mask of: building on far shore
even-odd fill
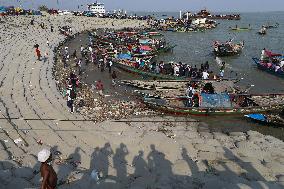
[[[90,13],[102,16],[106,13],[105,7],[103,3],[101,3],[95,2],[97,3],[89,4],[88,6],[88,10]]]

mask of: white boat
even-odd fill
[[[72,12],[71,12],[67,10],[61,10],[63,11],[59,10],[58,13],[58,15],[72,15]]]
[[[101,16],[103,16],[106,12],[105,8],[103,3],[101,3],[95,2],[97,3],[89,4],[88,7],[88,11],[91,13]]]

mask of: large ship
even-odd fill
[[[88,7],[88,11],[93,14],[100,15],[104,15],[106,13],[105,8],[103,3],[101,3],[95,2],[97,3],[89,4]]]

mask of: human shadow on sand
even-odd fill
[[[92,155],[90,166],[89,170],[82,170],[79,177],[68,184],[61,185],[59,188],[104,188],[108,189],[115,188],[125,188],[158,189],[156,188],[166,189],[179,188],[177,189],[220,188],[228,188],[239,189],[244,187],[259,188],[270,187],[272,183],[278,188],[277,182],[267,182],[264,178],[252,164],[244,162],[234,155],[230,149],[224,148],[224,155],[225,159],[230,159],[229,164],[224,160],[208,161],[210,160],[193,160],[192,156],[185,147],[182,148],[180,154],[181,159],[174,163],[168,160],[163,152],[159,151],[154,144],[150,144],[150,151],[146,157],[144,151],[139,150],[130,163],[126,158],[129,153],[126,145],[122,143],[113,151],[110,144],[106,143],[102,148],[96,147]],[[230,163],[233,163],[237,166],[241,167],[246,174],[239,173],[231,169]],[[179,170],[184,173],[183,175],[175,174],[173,170]],[[97,174],[97,177],[93,179],[91,175],[94,170]],[[262,184],[257,183],[263,180]]]
[[[122,142],[114,151],[109,143],[105,143],[104,147],[95,147],[94,151],[91,156],[91,160],[89,169],[82,168],[79,163],[81,159],[80,151],[80,147],[75,148],[74,153],[68,156],[71,160],[58,166],[58,175],[61,180],[58,186],[59,189],[67,188],[81,189],[104,188],[109,189],[116,188],[159,189],[176,189],[226,188],[239,189],[247,187],[252,188],[282,188],[275,182],[268,182],[259,172],[252,163],[242,161],[229,148],[223,148],[225,159],[211,161],[207,160],[194,160],[186,147],[182,148],[178,159],[174,163],[167,159],[165,154],[158,149],[154,144],[149,145],[150,149],[147,157],[144,151],[139,150],[131,162],[127,161],[127,157],[130,153],[126,145]],[[28,172],[32,177],[38,166],[33,169],[20,169],[13,168],[8,174],[24,177],[24,173]],[[9,182],[0,179],[3,186],[10,188],[13,187],[11,176],[7,176]],[[243,173],[237,171],[232,169],[232,164],[241,168]],[[27,187],[32,185],[28,183],[34,178],[24,178],[27,182]],[[53,147],[52,153],[58,153],[57,147]],[[3,169],[4,162],[0,162],[1,169]],[[181,174],[176,174],[177,171]]]

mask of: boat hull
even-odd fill
[[[214,54],[219,57],[234,56],[239,55],[241,53],[241,49],[240,51],[234,52],[225,52],[213,51]]]
[[[249,114],[244,116],[250,121],[263,125],[267,126],[282,127],[284,126],[284,122],[279,120],[277,121],[268,121],[270,120],[265,117],[267,116],[263,114],[259,114],[257,115],[262,116],[266,119],[261,119],[255,118],[254,114]]]
[[[206,116],[216,116],[235,115],[239,115],[255,113],[263,113],[274,110],[278,110],[282,108],[284,108],[284,105],[277,105],[269,107],[256,107],[236,108],[225,108],[227,109],[219,108],[191,108],[173,107],[165,106],[157,104],[152,102],[147,102],[144,98],[144,103],[149,107],[152,109],[160,111],[168,114],[177,115],[185,115]]]
[[[154,72],[149,72],[134,68],[134,67],[126,65],[121,63],[115,62],[114,65],[115,66],[127,72],[140,75],[144,77],[159,79],[172,80],[182,80],[187,79],[184,77],[179,77],[171,75],[160,74],[152,73]]]
[[[236,32],[241,31],[239,32],[244,31],[251,31],[253,29],[249,28],[231,28],[232,31],[238,31]]]

